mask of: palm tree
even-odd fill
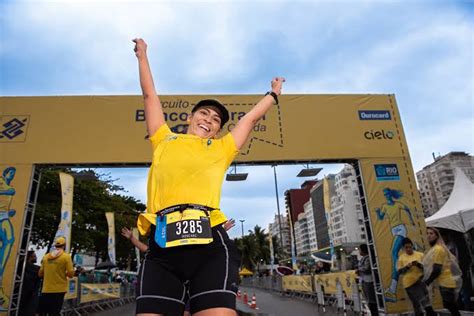
[[[256,265],[257,249],[256,247],[255,236],[251,234],[240,238],[234,239],[237,247],[241,253],[241,266],[253,271]]]
[[[260,226],[256,225],[253,231],[249,231],[250,235],[256,236],[255,237],[255,244],[257,253],[257,258],[254,258],[258,261],[262,260],[266,262],[269,262],[270,256],[270,251],[268,238],[268,234],[266,233],[264,228],[263,230]]]

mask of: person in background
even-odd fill
[[[413,250],[413,243],[409,238],[405,238],[402,242],[402,246],[404,251],[399,257],[397,264],[398,273],[402,278],[402,284],[414,308],[415,316],[424,315],[423,308],[426,312],[426,315],[431,316],[435,316],[436,314],[432,308],[427,287],[422,281],[423,275],[423,266],[422,262],[424,254]]]
[[[361,258],[359,262],[358,268],[356,271],[359,277],[362,287],[363,292],[371,313],[371,315],[378,315],[378,309],[377,305],[375,292],[369,256],[368,252],[368,248],[366,244],[361,244],[359,247],[359,251]]]
[[[43,257],[41,267],[38,273],[39,277],[43,279],[43,284],[42,291],[39,302],[39,307],[38,311],[39,315],[59,316],[61,311],[68,284],[67,278],[70,278],[74,276],[74,270],[71,256],[65,252],[66,240],[64,237],[57,237],[55,244],[55,249]]]
[[[435,281],[439,286],[440,291],[444,307],[450,311],[451,315],[456,316],[460,315],[459,308],[457,302],[457,296],[462,285],[461,272],[455,258],[447,248],[438,230],[432,227],[427,227],[427,238],[431,248],[426,254],[423,260],[424,274],[423,282],[428,286]]]
[[[37,261],[37,257],[35,251],[29,250],[27,253],[26,262],[23,280],[21,295],[21,300],[20,304],[19,315],[24,316],[31,316],[35,314],[39,299],[40,279],[38,275],[40,267],[34,263],[38,262]]]

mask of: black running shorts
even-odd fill
[[[240,255],[233,241],[229,239],[228,235],[221,225],[212,228],[213,242],[206,245],[181,246],[163,249],[158,246],[154,240],[155,227],[153,224],[150,235],[149,247],[141,266],[137,287],[136,308],[136,313],[151,313],[182,316],[187,301],[189,300],[191,313],[193,314],[206,309],[220,307],[236,309],[236,296],[238,280],[238,270],[240,263]]]

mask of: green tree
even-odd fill
[[[121,242],[120,229],[125,226],[132,227],[136,225],[136,219],[139,213],[144,210],[145,206],[132,197],[116,194],[120,189],[108,175],[98,174],[92,170],[84,170],[77,172],[66,169],[50,169],[42,171],[42,173],[31,238],[32,243],[42,247],[51,247],[60,220],[61,200],[61,192],[59,178],[60,170],[75,176],[74,189],[71,245],[71,254],[73,255],[79,251],[96,256],[96,264],[100,259],[103,261],[107,260],[108,253],[107,248],[108,228],[105,216],[105,212],[115,212],[116,240],[116,249],[117,265],[121,268],[129,267],[134,251],[133,246],[128,242]]]
[[[255,237],[254,235],[247,235],[240,238],[234,239],[237,247],[241,253],[241,266],[253,271],[256,265],[256,261],[257,253]]]

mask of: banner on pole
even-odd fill
[[[135,247],[136,258],[137,262],[137,273],[140,269],[140,263],[141,265],[140,256],[140,251],[138,247]],[[137,228],[135,226],[132,231],[133,237],[138,240],[139,240],[139,233]]]
[[[110,261],[114,264],[116,264],[115,240],[115,228],[114,213],[112,212],[107,212],[105,213],[108,225],[108,254]]]
[[[58,229],[55,235],[55,239],[61,236],[66,239],[66,247],[65,251],[68,252],[70,251],[71,232],[72,214],[73,200],[73,196],[74,178],[70,175],[63,172],[59,173],[61,188],[62,196],[61,217]]]

